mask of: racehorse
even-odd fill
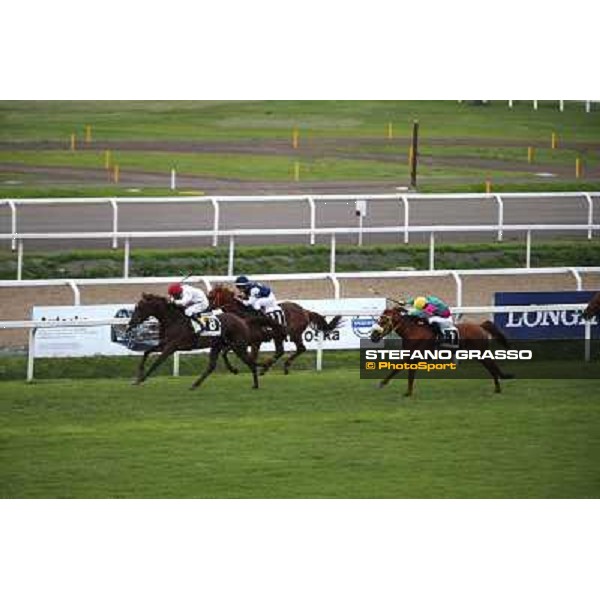
[[[258,381],[256,364],[247,353],[248,344],[251,337],[248,326],[244,320],[232,314],[222,314],[216,317],[220,323],[222,333],[218,336],[200,336],[195,332],[189,319],[180,308],[163,297],[151,294],[143,294],[141,299],[136,305],[126,330],[128,332],[150,317],[155,317],[159,323],[159,344],[144,352],[134,384],[140,384],[164,362],[173,352],[205,348],[210,348],[209,361],[204,373],[192,384],[191,390],[197,387],[215,370],[219,354],[226,349],[232,349],[251,371],[253,376],[253,387],[258,389]],[[159,356],[144,373],[144,365],[150,353],[160,352]]]
[[[246,306],[237,299],[235,292],[226,286],[216,286],[209,292],[208,297],[211,308],[220,308],[226,313],[233,313],[249,320],[249,324],[254,338],[250,355],[255,362],[262,342],[273,340],[275,345],[275,352],[273,356],[262,364],[261,376],[274,365],[284,353],[284,342],[287,336],[296,345],[296,351],[289,355],[284,363],[284,373],[288,374],[292,362],[299,356],[306,351],[302,336],[307,327],[311,326],[320,332],[329,333],[338,328],[342,319],[341,315],[335,316],[328,322],[323,316],[316,312],[307,310],[294,302],[283,302],[279,304],[284,313],[286,323],[283,327],[276,323],[273,327],[273,321],[250,307]]]
[[[437,335],[425,320],[409,316],[402,304],[398,302],[399,306],[385,310],[372,330],[370,338],[375,344],[394,330],[403,340],[403,348],[409,351],[420,350],[433,350],[436,346]],[[485,321],[481,324],[471,323],[462,323],[457,325],[460,338],[459,349],[485,350],[489,348],[490,342],[490,336],[498,340],[504,348],[508,348],[508,342],[503,332],[490,321]],[[485,358],[480,361],[494,379],[495,393],[501,393],[499,379],[512,379],[512,375],[503,372],[493,359]],[[412,396],[416,371],[411,368],[408,372],[408,386],[405,396]],[[390,374],[380,382],[379,387],[385,386],[399,372],[393,369]]]
[[[583,312],[582,315],[584,319],[588,320],[596,316],[600,316],[600,292],[597,292],[592,298]]]

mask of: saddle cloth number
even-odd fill
[[[444,331],[443,342],[453,346],[458,346],[459,342],[459,332],[457,328],[453,327],[448,328]]]
[[[268,313],[267,316],[272,319],[279,323],[281,326],[285,326],[286,324],[284,311],[281,309],[277,309]]]
[[[197,330],[198,335],[203,336],[212,336],[216,337],[221,335],[221,324],[219,319],[214,316],[203,316],[201,318],[202,326]]]

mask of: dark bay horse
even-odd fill
[[[403,340],[403,348],[410,351],[417,350],[435,349],[437,336],[433,330],[424,320],[409,316],[405,308],[400,306],[386,309],[379,318],[377,325],[372,328],[371,341],[378,342],[394,330]],[[490,321],[485,321],[481,324],[471,323],[462,323],[457,325],[460,337],[460,349],[484,351],[490,347],[490,336],[500,342],[503,347],[508,348],[508,342],[503,332]],[[499,379],[510,379],[514,376],[503,372],[494,360],[490,358],[479,360],[494,380],[496,394],[501,392]],[[408,387],[405,396],[411,396],[413,392],[414,382],[416,371],[411,369],[408,373]],[[392,370],[390,374],[380,383],[380,387],[384,386],[400,371]]]
[[[595,316],[600,316],[600,292],[597,292],[591,299],[587,306],[584,310],[582,314],[583,318],[587,320],[591,319]]]
[[[334,317],[328,322],[323,316],[316,312],[307,310],[294,302],[284,302],[278,303],[285,315],[285,327],[268,327],[270,319],[246,306],[238,299],[234,291],[226,286],[216,286],[207,294],[211,308],[220,308],[226,313],[233,313],[249,320],[254,340],[251,346],[251,356],[255,362],[262,342],[273,340],[275,345],[275,352],[273,356],[262,364],[262,375],[284,354],[284,342],[287,336],[295,345],[297,350],[288,356],[284,364],[284,373],[288,374],[292,362],[299,356],[306,351],[302,336],[307,327],[312,326],[318,331],[326,333],[334,331],[340,324],[342,317],[339,315]],[[262,325],[257,318],[262,319]]]
[[[191,390],[197,387],[215,370],[219,354],[230,349],[248,366],[253,376],[253,387],[258,388],[257,366],[247,353],[247,349],[251,336],[248,326],[244,320],[232,314],[222,314],[217,317],[221,324],[221,335],[216,337],[199,336],[194,331],[189,318],[184,314],[183,310],[163,297],[151,294],[143,294],[141,299],[136,305],[127,328],[127,332],[152,316],[159,321],[159,344],[144,352],[134,384],[140,384],[170,356],[175,352],[205,348],[210,348],[208,364],[204,372],[192,385]],[[159,356],[144,373],[144,365],[150,353],[160,352]]]

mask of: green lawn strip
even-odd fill
[[[123,265],[123,250],[87,250],[67,252],[26,253],[23,268],[23,277],[29,279],[121,277]],[[281,245],[267,246],[240,246],[236,248],[235,271],[262,274],[275,273],[324,272],[329,271],[330,251],[328,245]],[[135,249],[131,251],[130,276],[173,276],[190,272],[201,275],[221,275],[227,272],[228,252],[226,247],[213,248],[203,247],[185,250],[151,250]],[[429,268],[429,249],[427,245],[413,243],[365,246],[343,245],[337,246],[336,269],[340,272],[394,270],[408,268],[423,270]],[[523,267],[525,259],[525,243],[505,242],[471,244],[436,244],[436,269],[498,268]],[[589,241],[533,242],[530,265],[537,267],[573,265],[580,266],[594,266],[600,264],[600,243],[596,238]],[[14,253],[4,250],[0,254],[0,279],[15,279],[17,257]]]
[[[112,161],[118,165],[122,176],[128,170],[154,173],[163,172],[167,175],[173,167],[181,175],[255,181],[292,181],[295,161],[292,157],[258,155],[145,152],[135,152],[119,151],[112,154]],[[299,158],[301,181],[365,180],[407,180],[408,167],[405,161],[395,162],[370,160],[326,158]],[[65,167],[79,169],[85,168],[104,169],[103,153],[96,151],[43,151],[0,151],[0,162],[43,167]],[[419,170],[421,176],[430,178],[480,176],[482,171],[476,167],[458,166],[422,166]],[[489,171],[489,175],[508,177],[515,176],[514,172],[495,169]],[[524,173],[518,173],[518,177],[524,177]]]
[[[157,378],[136,389],[123,380],[74,380],[43,382],[31,385],[18,382],[1,384],[0,417],[0,496],[12,498],[69,497],[329,498],[492,497],[554,498],[597,497],[600,487],[600,406],[594,397],[595,381],[509,381],[502,395],[494,394],[489,380],[459,381],[418,380],[416,397],[408,401],[401,397],[405,382],[399,380],[383,390],[375,390],[373,381],[358,379],[356,372],[342,369],[321,372],[296,372],[287,377],[276,372],[262,379],[262,389],[251,390],[249,377],[214,375],[199,391],[187,391],[191,378]]]
[[[24,102],[6,101],[0,103],[0,140],[61,140],[67,144],[71,133],[76,133],[79,140],[83,140],[86,125],[92,126],[94,140],[101,141],[124,139],[238,140],[269,139],[290,140],[293,126],[299,127],[301,140],[316,137],[386,136],[388,122],[393,122],[395,135],[405,137],[410,135],[413,120],[419,119],[423,136],[462,137],[496,137],[508,139],[547,140],[553,130],[563,139],[574,141],[598,141],[600,131],[600,119],[597,104],[591,114],[586,114],[582,103],[566,103],[564,113],[557,111],[557,103],[541,103],[538,111],[532,110],[531,103],[522,103],[509,110],[505,101],[496,101],[484,107],[453,101],[334,101],[188,102],[108,102],[82,101]]]

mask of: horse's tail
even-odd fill
[[[480,327],[490,334],[493,338],[500,342],[501,345],[505,348],[509,348],[509,344],[508,340],[502,330],[496,326],[493,322],[487,320],[480,324]]]
[[[318,313],[310,311],[307,311],[310,321],[310,323],[314,325],[318,331],[328,333],[333,331],[339,327],[341,323],[342,317],[341,315],[334,316],[332,320],[328,323],[323,316]]]

